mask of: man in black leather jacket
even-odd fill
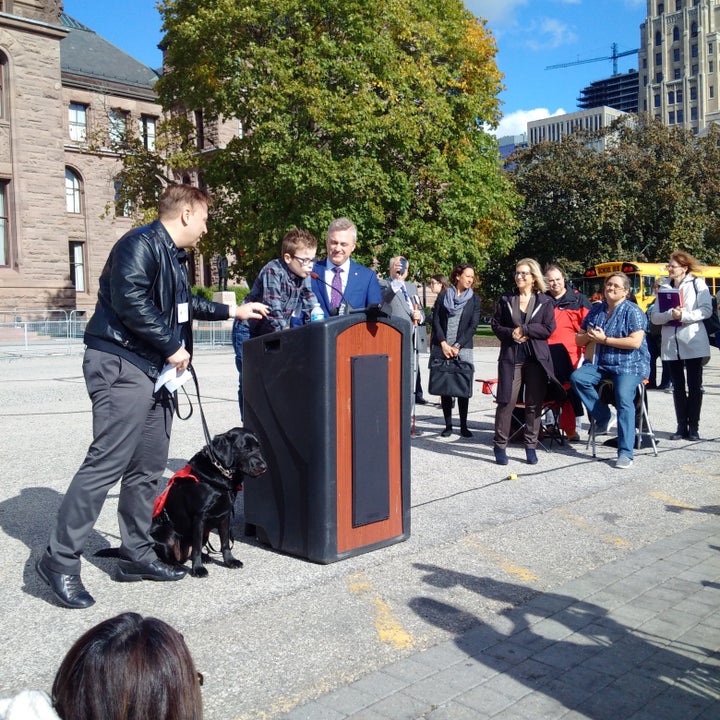
[[[46,551],[35,566],[60,605],[72,608],[87,608],[95,602],[80,580],[80,557],[110,489],[121,479],[118,507],[122,558],[118,563],[116,579],[121,581],[152,580],[165,581],[182,579],[186,570],[162,563],[156,556],[150,532],[154,502],[167,459],[173,412],[172,396],[162,387],[156,390],[156,379],[167,366],[179,373],[187,369],[192,353],[192,319],[223,320],[229,318],[229,307],[192,296],[185,266],[186,250],[196,247],[206,228],[210,198],[206,192],[189,185],[169,185],[159,199],[159,219],[148,226],[130,230],[113,247],[101,275],[96,309],[86,328],[83,372],[93,407],[93,440],[85,459],[64,496]],[[236,307],[235,318],[262,318],[268,308],[259,302]]]

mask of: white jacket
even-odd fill
[[[25,690],[11,698],[0,698],[0,720],[61,720],[53,708],[49,696],[41,691]]]
[[[704,280],[688,273],[681,283],[678,289],[682,292],[683,298],[681,325],[676,326],[667,323],[672,320],[672,310],[660,312],[656,302],[653,307],[650,318],[653,324],[662,325],[661,338],[661,359],[665,361],[706,357],[710,357],[710,344],[703,322],[712,312],[712,299],[708,288]],[[668,281],[661,287],[672,287]]]

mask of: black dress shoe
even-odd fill
[[[187,573],[186,568],[173,566],[167,564],[158,559],[151,562],[145,563],[126,560],[119,560],[116,575],[116,580],[122,582],[130,582],[143,580],[164,581],[174,581],[182,579]]]
[[[692,441],[699,441],[700,437],[698,432],[699,431],[695,430],[696,431],[690,430],[686,438]]]
[[[415,403],[418,405],[424,405],[428,404],[428,402],[424,397],[420,396],[415,398]]]
[[[83,609],[91,606],[96,602],[85,588],[79,575],[65,574],[51,570],[45,566],[40,558],[36,563],[36,570],[41,579],[49,586],[53,595],[58,602],[65,607],[73,609]]]

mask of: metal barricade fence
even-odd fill
[[[0,311],[0,358],[10,358],[59,354],[71,355],[84,352],[83,334],[91,313],[83,310],[29,309],[16,309],[11,311]],[[232,321],[218,322],[195,321],[194,326],[194,345],[209,347],[231,346]]]

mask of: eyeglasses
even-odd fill
[[[608,283],[604,285],[606,289],[625,289],[623,285],[620,284]]]
[[[560,278],[553,279],[547,278],[545,278],[546,283],[549,284],[555,284],[562,283],[564,279]]]
[[[515,273],[515,277],[525,277],[530,276],[533,274],[531,272],[523,271],[516,271]]]
[[[669,269],[676,269],[684,267],[681,265],[668,263],[666,266]]]
[[[307,258],[291,255],[291,258],[299,262],[301,266],[312,266],[316,262],[317,258],[315,257],[311,258]]]

